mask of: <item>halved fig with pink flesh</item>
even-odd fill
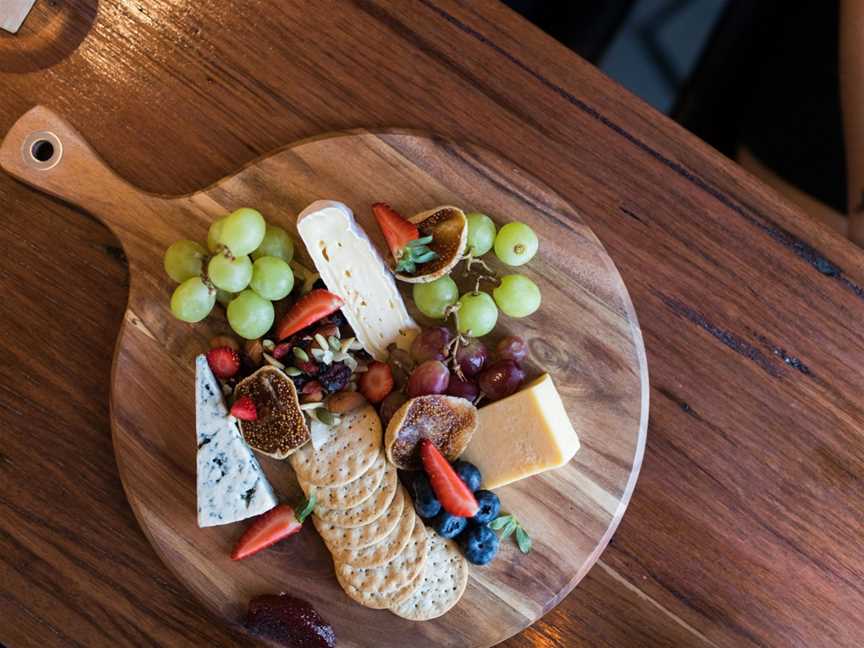
[[[422,469],[419,447],[421,438],[429,438],[449,461],[457,459],[468,445],[477,427],[478,419],[476,407],[466,399],[442,395],[427,395],[410,399],[398,409],[388,424],[385,435],[385,449],[388,460],[399,468],[406,470]]]

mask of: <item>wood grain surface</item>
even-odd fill
[[[597,560],[621,519],[634,488],[644,450],[648,413],[648,379],[641,333],[626,289],[603,247],[570,207],[506,160],[480,149],[408,132],[353,132],[320,136],[282,149],[201,191],[174,199],[143,193],[112,173],[74,129],[46,108],[36,106],[16,122],[0,145],[0,170],[85,210],[107,223],[119,239],[128,259],[131,278],[127,308],[115,351],[110,406],[115,453],[125,491],[141,525],[162,558],[195,595],[231,623],[241,623],[249,600],[260,593],[277,593],[287,588],[308,601],[332,624],[342,646],[452,645],[467,648],[491,647],[533,623],[571,591]],[[194,357],[207,349],[207,339],[230,332],[221,308],[203,323],[192,326],[175,321],[167,307],[174,284],[165,276],[162,257],[169,244],[182,238],[204,241],[211,222],[242,205],[253,205],[299,240],[295,218],[310,202],[326,197],[335,198],[354,208],[355,217],[383,253],[387,249],[368,206],[383,196],[404,214],[419,213],[435,205],[451,204],[529,223],[542,241],[540,252],[522,272],[536,281],[544,294],[544,306],[534,317],[518,320],[502,317],[495,334],[523,336],[532,352],[526,369],[531,376],[546,371],[552,374],[583,445],[575,459],[562,468],[498,489],[502,502],[531,533],[535,550],[523,556],[510,541],[490,566],[472,570],[465,596],[450,613],[434,621],[415,623],[353,603],[339,588],[326,547],[311,531],[253,560],[234,562],[227,558],[246,524],[198,529],[195,516]],[[297,503],[304,496],[288,463],[261,458],[262,467],[282,500]],[[54,145],[51,159],[39,161],[33,154],[35,141]],[[399,284],[413,317],[425,321],[410,301],[410,284]],[[307,252],[298,246],[298,257],[312,268]],[[455,275],[470,291],[471,277]]]
[[[153,192],[177,194],[205,186],[276,146],[323,132],[356,127],[405,126],[481,144],[529,171],[571,203],[605,246],[630,290],[645,338],[652,383],[649,440],[637,489],[610,547],[576,590],[541,621],[504,644],[509,648],[659,646],[852,646],[864,643],[864,548],[861,539],[864,407],[864,255],[841,237],[820,228],[762,184],[626,92],[497,2],[338,2],[122,0],[102,3],[86,36],[70,49],[77,27],[56,42],[11,56],[8,35],[0,33],[0,133],[38,102],[64,115],[125,179]],[[116,238],[88,215],[0,176],[0,294],[0,423],[0,641],[8,646],[254,645],[199,606],[150,549],[123,495],[111,446],[107,399],[113,341],[123,316],[130,274]],[[39,1],[18,36],[29,36],[33,17],[54,7],[93,12],[96,0]]]

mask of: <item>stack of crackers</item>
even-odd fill
[[[291,455],[290,460],[302,488],[308,497],[314,489],[316,500],[313,521],[333,557],[337,579],[348,596],[362,605],[377,609],[389,609],[400,617],[418,621],[431,619],[444,614],[458,602],[465,590],[468,576],[468,565],[455,543],[442,538],[427,528],[414,510],[410,496],[399,482],[396,469],[387,459],[382,447],[382,424],[373,407],[364,406],[344,415],[316,451],[310,442]]]

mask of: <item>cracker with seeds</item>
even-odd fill
[[[411,537],[415,524],[424,524],[415,513],[413,507],[405,506],[398,524],[391,533],[375,544],[359,549],[348,549],[333,551],[334,561],[347,563],[355,567],[375,567],[387,563],[404,550]]]
[[[340,422],[331,428],[326,439],[316,452],[312,443],[308,443],[289,456],[289,460],[297,475],[298,479],[308,485],[332,487],[346,484],[361,477],[379,457],[382,445],[382,430],[380,418],[372,406],[368,405],[344,415]]]
[[[322,486],[314,486],[300,481],[300,486],[308,496],[310,489],[314,489],[316,496],[316,510],[321,509],[342,509],[356,506],[370,497],[376,492],[384,476],[387,463],[386,455],[382,452],[368,470],[355,480],[339,486],[330,487]]]
[[[385,474],[377,490],[372,496],[356,506],[345,509],[332,509],[316,508],[315,513],[323,522],[346,528],[356,528],[370,523],[385,513],[392,502],[399,484],[395,466],[388,462],[385,470]]]
[[[401,486],[399,486],[394,497],[393,501],[384,514],[370,523],[359,527],[347,528],[321,522],[316,515],[312,517],[313,523],[330,551],[334,553],[346,549],[367,547],[378,542],[391,533],[400,520],[404,506],[413,510],[410,498]]]
[[[400,603],[390,606],[391,611],[398,616],[412,621],[423,621],[433,619],[446,613],[460,600],[466,588],[469,570],[467,562],[454,541],[442,538],[430,530],[428,555],[418,586]]]
[[[411,537],[405,548],[390,561],[380,566],[367,568],[358,568],[345,563],[335,563],[337,579],[349,597],[365,606],[375,609],[383,609],[397,604],[412,594],[422,573],[427,557],[428,536],[425,525],[415,525]]]

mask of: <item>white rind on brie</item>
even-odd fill
[[[420,329],[408,313],[392,275],[366,233],[357,223],[350,208],[338,201],[322,200],[311,204],[299,215],[297,223],[298,231],[317,270],[329,291],[340,296],[345,302],[342,311],[364,349],[377,360],[384,361],[388,358],[387,348],[392,342],[406,351]]]
[[[196,408],[198,526],[204,527],[231,523],[264,513],[279,503],[253,453],[242,437],[235,418],[230,415],[224,403],[221,388],[210,368],[205,355],[199,355],[196,359],[196,386],[195,390]]]

